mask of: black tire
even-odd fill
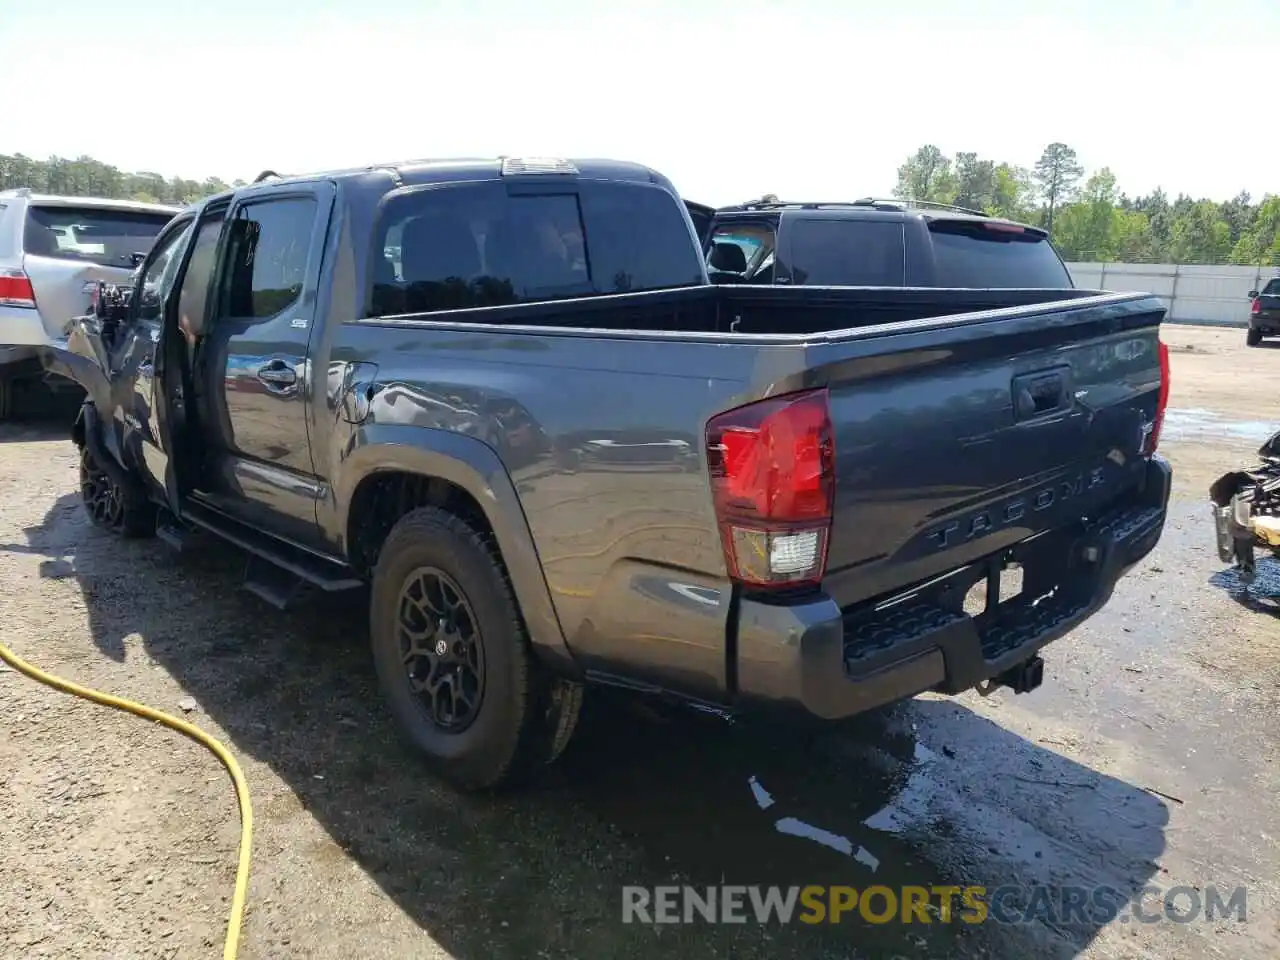
[[[1251,347],[1260,344],[1263,338],[1261,331],[1251,327],[1247,332],[1246,339],[1246,344]]]
[[[125,538],[140,538],[154,535],[156,527],[156,507],[135,489],[122,487],[97,461],[86,445],[81,451],[80,466],[80,481],[82,501],[91,523]]]
[[[13,390],[12,381],[7,377],[0,375],[0,422],[8,421],[12,415]]]
[[[448,781],[465,790],[495,789],[523,783],[557,758],[571,738],[581,708],[582,686],[552,677],[533,654],[523,620],[495,543],[458,517],[435,506],[413,509],[396,523],[381,550],[373,576],[370,615],[372,654],[382,690],[403,737]],[[461,601],[441,617],[439,608],[452,593]],[[458,706],[457,690],[470,690],[470,701]]]

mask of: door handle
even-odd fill
[[[257,374],[258,379],[266,385],[270,391],[281,394],[288,394],[296,391],[297,373],[295,368],[282,360],[273,360],[258,369]]]
[[[1068,368],[1050,371],[1044,371],[1015,378],[1013,385],[1015,419],[1020,420],[1032,419],[1051,414],[1070,408],[1072,399],[1071,380]]]

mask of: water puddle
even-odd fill
[[[1274,421],[1235,420],[1227,418],[1208,410],[1196,408],[1170,409],[1166,410],[1161,440],[1193,440],[1210,437],[1251,442],[1260,445],[1276,433],[1280,426]]]

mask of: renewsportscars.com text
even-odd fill
[[[1048,923],[1105,925],[1113,921],[1145,923],[1232,920],[1244,922],[1247,916],[1247,890],[1239,886],[1224,894],[1215,887],[1174,886],[1164,890],[1149,884],[1131,898],[1113,887],[981,886],[834,886],[732,886],[704,887],[680,886],[625,886],[622,891],[623,923],[663,924],[726,923],[832,924],[859,920],[870,924],[907,923]]]

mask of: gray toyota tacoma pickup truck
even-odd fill
[[[407,740],[459,786],[479,789],[517,781],[554,759],[572,735],[586,684],[613,684],[732,712],[757,707],[834,720],[926,691],[1037,687],[1043,674],[1039,650],[1100,609],[1124,573],[1156,545],[1163,527],[1172,471],[1156,451],[1169,380],[1159,299],[1062,289],[916,289],[710,285],[691,213],[666,178],[634,163],[510,159],[410,163],[264,180],[185,209],[157,239],[132,289],[106,287],[45,363],[85,385],[88,399],[76,424],[85,505],[94,523],[126,535],[151,535],[188,549],[209,532],[249,552],[247,588],[284,608],[303,585],[333,591],[369,587],[372,655],[388,704]]]

